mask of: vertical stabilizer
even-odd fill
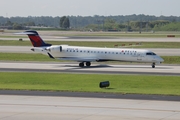
[[[22,34],[25,34],[28,35],[28,36],[33,46],[35,47],[44,47],[44,46],[51,46],[51,44],[46,43],[42,40],[42,38],[40,37],[37,31],[29,30],[29,31],[26,31],[22,33]],[[21,34],[21,33],[20,34]]]

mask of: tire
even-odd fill
[[[84,67],[84,63],[82,62],[83,63],[79,63],[79,67]]]
[[[87,67],[91,66],[91,62],[86,62],[86,66],[89,66]]]

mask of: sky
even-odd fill
[[[0,16],[9,17],[14,17],[18,16],[22,17],[35,16],[50,16],[54,17],[59,16],[69,16],[73,15],[74,16],[91,16],[98,15],[102,16],[127,15],[137,14],[136,15],[142,14],[147,15],[162,16],[160,15],[167,16],[180,16],[180,0],[0,0]]]

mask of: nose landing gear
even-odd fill
[[[155,68],[155,63],[152,63],[152,68]]]

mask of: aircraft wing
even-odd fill
[[[68,60],[80,62],[92,62],[99,61],[99,59],[97,58],[89,58],[75,57],[66,57],[54,58],[48,51],[47,55],[48,54],[50,58],[55,59],[64,60]]]

